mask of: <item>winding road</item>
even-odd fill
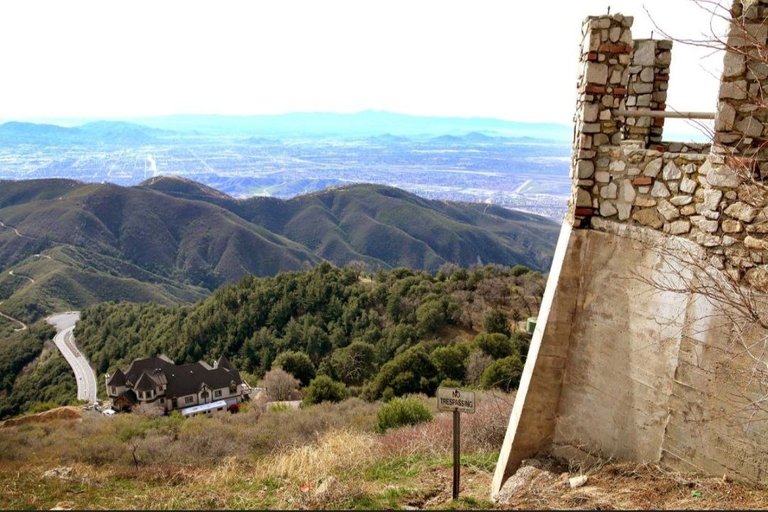
[[[73,332],[76,323],[80,317],[80,311],[75,311],[53,315],[45,319],[58,330],[54,338],[54,342],[72,368],[77,380],[77,398],[93,404],[97,399],[97,385],[95,373],[86,358],[76,347]]]
[[[12,322],[22,326],[13,330],[17,332],[22,331],[28,329],[28,326],[23,322],[15,318],[9,316],[1,312],[0,311],[0,316],[9,320]],[[2,304],[2,301],[0,301],[0,304]]]

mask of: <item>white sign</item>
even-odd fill
[[[468,413],[474,413],[476,404],[475,393],[471,391],[461,390],[457,388],[441,388],[437,389],[438,410],[443,411],[456,411]]]

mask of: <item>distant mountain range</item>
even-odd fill
[[[235,281],[247,274],[266,275],[306,268],[325,260],[340,266],[357,260],[373,268],[408,267],[433,271],[448,262],[467,267],[476,263],[521,264],[537,270],[548,270],[559,226],[542,217],[484,204],[466,204],[427,200],[395,188],[375,185],[355,185],[331,189],[286,200],[257,197],[240,201],[204,185],[182,178],[158,177],[134,187],[84,183],[64,179],[0,181],[0,297],[5,311],[28,321],[54,309],[79,308],[106,300],[154,301],[167,304],[197,300],[222,283]]]
[[[479,135],[518,138],[522,137],[563,141],[569,141],[572,135],[570,126],[552,123],[527,123],[488,118],[429,117],[375,111],[364,111],[350,114],[326,113],[292,113],[277,115],[236,116],[226,115],[182,115],[125,119],[111,121],[84,119],[51,120],[43,124],[11,122],[0,125],[0,137],[25,138],[49,140],[58,137],[69,139],[80,136],[113,141],[120,138],[147,137],[151,138],[171,131],[176,135],[222,135],[283,138],[288,137],[317,137],[360,138],[376,136],[417,136],[422,137]]]

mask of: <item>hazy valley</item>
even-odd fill
[[[363,113],[352,115],[316,114],[235,118],[209,116],[141,119],[140,124],[119,122],[93,122],[72,128],[22,123],[0,124],[0,179],[70,178],[87,182],[134,185],[160,174],[188,177],[241,199],[257,195],[288,198],[334,186],[360,182],[391,185],[430,199],[487,203],[532,212],[561,221],[569,188],[568,171],[570,148],[568,130],[560,126],[443,118],[419,118],[380,113]]]

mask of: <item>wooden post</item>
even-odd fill
[[[453,499],[455,500],[459,498],[460,480],[460,412],[454,409],[453,414]]]

